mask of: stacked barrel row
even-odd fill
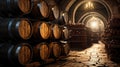
[[[23,18],[28,18],[32,20],[37,20],[50,21],[54,21],[54,23],[63,24],[63,25],[68,23],[68,15],[67,11],[60,10],[55,1],[53,0],[16,0],[18,1],[10,0],[11,1],[4,0],[6,1],[2,0],[0,2],[1,9],[0,7],[0,16],[5,18],[8,17],[8,18],[10,17],[14,18],[18,17]]]
[[[16,66],[21,66],[19,67],[26,66],[28,64],[32,63],[33,62],[38,62],[42,64],[42,63],[51,58],[56,59],[60,57],[61,56],[67,56],[69,52],[69,44],[65,43],[54,42],[48,43],[45,42],[41,43],[42,42],[38,43],[33,46],[30,45],[32,44],[26,43],[15,43],[17,44],[13,43],[1,43],[0,46],[0,55],[1,53],[0,58],[0,62],[2,65],[6,65],[7,63],[7,65]]]
[[[104,46],[106,46],[106,50],[108,54],[109,59],[115,62],[119,63],[120,61],[120,57],[119,59],[120,55],[120,51],[119,53],[120,49],[120,35],[119,37],[120,33],[120,18],[114,18],[111,20],[110,21],[108,24],[104,33],[103,40],[106,45]]]
[[[54,0],[16,0],[18,1],[12,0],[1,0],[0,3],[0,43],[0,64],[6,65],[25,66],[27,65],[25,64],[29,64],[33,62],[38,62],[42,63],[46,61],[47,59],[51,58],[56,59],[60,57],[61,56],[67,56],[70,50],[69,48],[69,44],[67,41],[69,37],[69,31],[67,27],[68,17],[67,12],[65,11],[61,11]]]
[[[70,32],[70,36],[69,40],[70,46],[73,47],[71,48],[76,50],[77,48],[79,50],[90,46],[88,45],[92,45],[89,43],[91,42],[90,38],[91,40],[90,34],[91,34],[89,29],[84,26],[86,25],[81,24],[79,25],[69,25]],[[77,33],[77,34],[76,35],[76,33]]]

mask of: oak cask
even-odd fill
[[[32,26],[30,21],[26,18],[9,18],[7,19],[1,19],[0,24],[0,39],[6,39],[4,40],[8,39],[6,40],[10,39],[14,39],[18,40],[23,39],[21,40],[26,40],[30,38],[32,33]]]

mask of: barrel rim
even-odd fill
[[[18,0],[17,5],[18,3],[18,7],[20,11],[20,13],[24,14],[22,15],[30,13],[32,11],[33,5],[32,0],[29,0],[30,4],[30,9],[27,11],[25,12],[21,10],[23,9],[21,9],[19,4],[19,0]]]
[[[51,47],[50,53],[51,53],[52,50],[52,54],[50,54],[54,59],[55,58],[56,58],[60,57],[61,53],[61,47],[59,42],[54,42],[54,41],[50,43],[49,46],[50,47]],[[53,44],[58,44],[56,45],[60,47],[60,49],[59,56],[55,56],[54,53],[54,51],[53,46],[54,48]]]
[[[49,37],[45,39],[43,38],[42,37],[40,31],[41,27],[40,29],[42,23],[48,24],[47,25],[49,30],[51,30],[50,27],[50,23],[45,21],[38,21],[34,23],[33,24],[32,28],[33,26],[33,38],[35,39],[44,40],[48,40],[50,38],[51,32],[49,36]]]
[[[56,20],[59,19],[60,15],[60,10],[58,6],[56,5],[55,5],[50,9],[52,9],[54,17]],[[57,7],[58,12],[58,16],[57,17],[55,16],[56,14],[54,11],[54,7],[56,9]]]
[[[47,26],[49,30],[49,36],[45,39],[44,40],[50,39],[49,38],[51,34],[50,32],[51,32],[50,26],[49,23],[45,22],[46,21],[41,21],[41,23],[39,25],[39,29],[40,35],[39,35],[43,40],[43,37],[41,35],[41,24],[45,23]]]
[[[16,52],[15,50],[16,55],[15,53],[16,57],[15,56],[16,60],[14,60],[20,62],[18,56],[19,58],[18,54],[19,56],[19,52],[22,46],[26,46],[30,48],[31,55],[30,56],[29,60],[26,64],[30,62],[31,62],[32,56],[33,58],[33,53],[32,48],[29,43],[22,43],[15,45],[16,50],[15,48]],[[20,63],[19,63],[21,65],[25,65]],[[17,47],[17,48],[16,49],[16,47]]]
[[[16,36],[19,36],[21,39],[26,40],[30,38],[31,38],[33,31],[32,27],[32,23],[30,22],[31,21],[26,18],[22,18],[20,19],[16,19],[17,22],[15,27],[17,34]],[[24,39],[25,38],[22,38],[19,32],[19,25],[22,20],[27,21],[29,23],[30,27],[30,31],[31,31],[28,37]]]
[[[40,42],[42,43],[38,43],[35,47],[37,46],[41,47],[42,45],[46,45],[48,49],[48,53],[47,57],[49,58],[50,55],[48,43],[44,42]],[[43,59],[42,59],[40,54],[38,54],[40,60],[45,60]],[[40,47],[37,51],[40,53]]]
[[[56,40],[61,38],[62,32],[60,27],[59,24],[53,23],[55,24],[51,24],[51,32],[52,30],[51,34],[51,38]],[[55,38],[53,31],[54,32],[53,26],[54,27],[55,26],[56,24],[59,28],[60,33],[60,37],[59,38]]]
[[[63,11],[63,15],[64,14],[66,15],[62,17],[66,20],[64,20],[66,25],[67,24],[68,24],[69,19],[68,12],[67,11]],[[65,16],[67,16],[67,19],[65,19]]]
[[[60,18],[59,16],[58,22],[63,25],[63,24],[67,25],[69,21],[69,19],[68,12],[63,10],[64,11],[60,11]],[[65,16],[67,16],[67,20],[66,21]]]
[[[50,13],[50,9],[48,3],[45,1],[44,0],[40,1],[40,4],[43,3],[45,3],[48,9],[48,14],[44,17],[47,18],[48,18]],[[37,6],[39,7],[38,4]],[[41,8],[40,11],[41,13]],[[43,17],[42,13],[41,14]]]

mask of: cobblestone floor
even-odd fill
[[[105,45],[101,43],[102,44],[94,44],[89,48],[86,49],[82,51],[70,51],[69,56],[68,58],[64,59],[52,64],[47,65],[44,67],[120,67],[120,65],[113,62],[108,59],[107,56],[105,49]]]

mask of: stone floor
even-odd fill
[[[46,67],[120,67],[120,65],[113,62],[108,59],[107,56],[106,52],[104,48],[105,48],[105,45],[101,43],[99,44],[94,44],[89,48],[86,49],[82,51],[70,51],[69,56],[70,57],[61,60],[55,63],[44,66]]]

